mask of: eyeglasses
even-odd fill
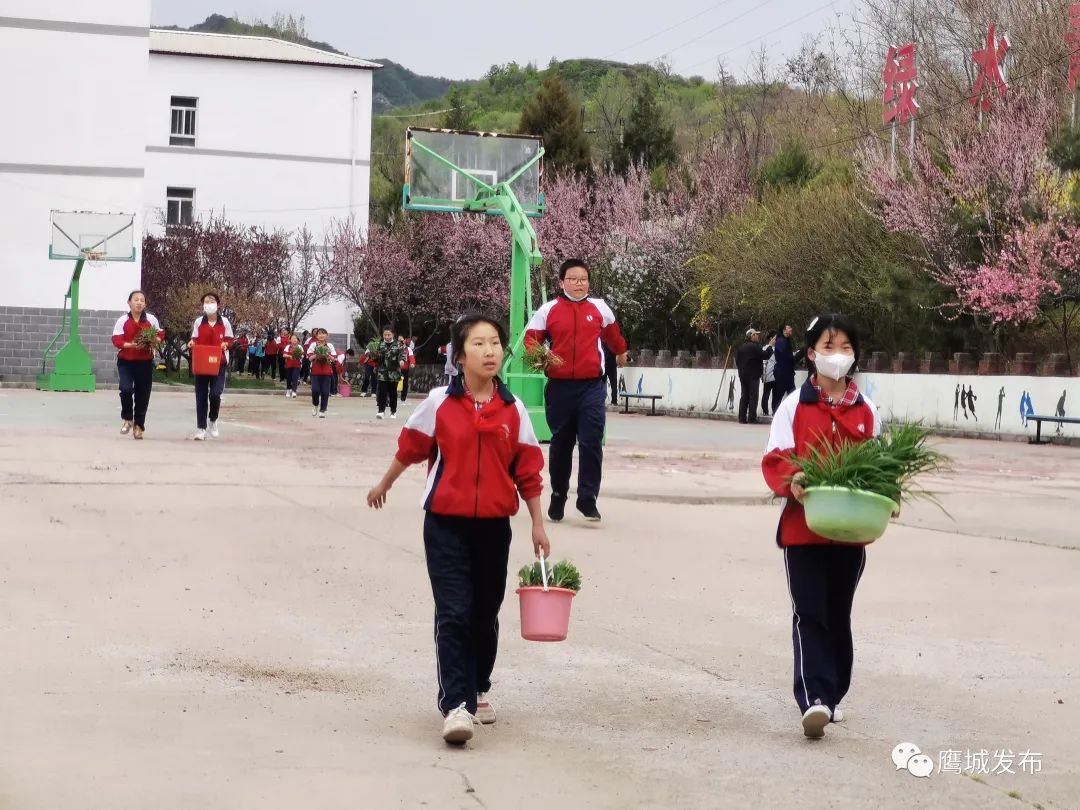
[[[589,277],[565,277],[564,281],[571,284],[575,284],[580,285],[589,283]]]

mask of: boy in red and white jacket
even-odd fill
[[[468,316],[454,324],[454,352],[463,369],[448,388],[436,388],[415,410],[402,431],[395,459],[379,484],[368,493],[367,503],[377,510],[384,505],[390,488],[409,465],[428,462],[428,477],[421,504],[425,510],[424,539],[428,571],[436,607],[435,628],[438,674],[438,706],[444,717],[443,736],[448,743],[464,743],[473,736],[473,719],[485,724],[495,723],[496,715],[487,696],[497,652],[499,609],[504,598],[511,533],[510,517],[519,510],[519,497],[525,501],[532,519],[532,543],[537,554],[551,554],[541,510],[543,456],[526,409],[498,378],[507,338],[500,324],[483,316]]]
[[[802,501],[805,494],[803,475],[791,459],[808,457],[810,448],[867,441],[880,434],[881,424],[875,406],[861,394],[849,372],[858,364],[859,337],[854,325],[841,315],[824,315],[814,319],[806,333],[807,356],[812,366],[811,375],[801,389],[788,394],[774,414],[767,451],[762,461],[762,472],[770,489],[785,500],[776,535],[777,544],[783,549],[790,596],[793,608],[794,697],[803,715],[803,730],[806,737],[822,737],[829,722],[841,722],[842,714],[838,707],[850,687],[853,659],[853,646],[850,616],[854,595],[866,562],[865,546],[834,542],[813,533],[807,526]]]
[[[165,333],[154,315],[145,311],[146,307],[145,294],[140,290],[135,290],[128,297],[129,312],[117,320],[112,335],[112,343],[118,349],[117,362],[122,421],[121,434],[132,432],[134,439],[142,440],[145,429],[145,420],[152,389],[154,358],[154,350],[137,344],[136,340],[143,331],[149,328],[155,329],[159,341],[164,342]]]
[[[327,330],[322,328],[316,328],[313,333],[314,340],[310,343],[306,353],[311,365],[311,378],[312,416],[325,419],[333,380],[336,376],[336,364],[337,352],[333,344],[329,343]],[[325,347],[325,355],[321,352]]]
[[[606,421],[607,394],[604,374],[605,362],[602,346],[606,345],[615,355],[619,367],[627,363],[627,345],[611,309],[602,299],[589,297],[590,271],[581,259],[569,259],[559,268],[561,294],[538,309],[527,326],[524,342],[526,350],[548,341],[552,352],[562,360],[561,364],[548,366],[545,405],[548,424],[552,431],[549,459],[552,492],[548,515],[553,522],[562,521],[569,489],[574,445],[579,447],[579,468],[576,507],[588,520],[599,521],[601,517],[596,504],[601,484],[603,451],[602,444]]]
[[[219,438],[218,418],[224,389],[229,357],[228,351],[233,343],[234,335],[231,323],[221,314],[219,297],[216,293],[208,292],[203,296],[202,303],[203,315],[194,322],[191,337],[188,344],[189,349],[197,345],[218,347],[221,354],[218,374],[214,376],[194,375],[196,405],[197,428],[192,438],[197,441],[205,441],[208,428],[211,438]]]

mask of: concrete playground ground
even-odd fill
[[[856,666],[845,719],[818,742],[803,738],[791,692],[791,616],[781,555],[773,543],[778,507],[768,501],[758,466],[768,428],[707,421],[610,415],[601,525],[587,525],[574,514],[550,531],[554,555],[573,559],[584,573],[567,643],[543,645],[521,640],[514,589],[508,588],[493,698],[500,717],[461,751],[443,745],[436,708],[431,605],[420,534],[422,470],[409,470],[380,514],[365,508],[363,497],[389,461],[401,422],[375,422],[372,399],[332,400],[327,420],[312,419],[307,399],[226,394],[220,440],[188,442],[194,419],[190,392],[156,389],[143,442],[120,436],[116,395],[0,392],[0,808],[512,808],[1080,808],[1080,635],[1080,449],[947,440],[956,471],[930,482],[950,515],[929,504],[913,505],[874,547],[855,602]],[[945,769],[920,779],[892,764],[894,746],[913,743]],[[512,570],[531,558],[526,521],[518,517]]]

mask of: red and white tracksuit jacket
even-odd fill
[[[606,345],[615,355],[627,352],[627,344],[609,306],[600,298],[587,298],[579,302],[573,301],[563,293],[539,308],[527,325],[524,343],[527,348],[550,339],[552,351],[564,361],[562,365],[549,367],[546,375],[551,379],[580,380],[597,379],[604,375],[605,363],[602,345]]]
[[[479,410],[465,389],[459,375],[449,386],[434,389],[412,414],[400,434],[396,460],[407,465],[428,461],[428,478],[422,501],[423,509],[438,515],[489,519],[510,517],[518,512],[520,498],[527,499],[541,495],[544,458],[525,406],[497,379],[495,396]]]
[[[307,357],[311,361],[310,368],[311,375],[316,376],[334,376],[337,353],[332,343],[326,342],[326,346],[328,350],[327,363],[319,362],[315,359],[315,353],[318,343],[312,343],[307,350]]]
[[[146,361],[153,360],[154,351],[140,347],[123,349],[124,343],[133,342],[142,331],[150,327],[156,329],[159,340],[165,341],[165,334],[155,316],[147,312],[143,312],[139,321],[134,320],[130,312],[117,320],[112,335],[112,343],[118,350],[118,359],[129,361]]]
[[[293,357],[293,353],[296,348],[300,348],[303,353],[303,347],[298,344],[294,346],[290,343],[284,348],[285,368],[288,370],[301,368],[302,364],[302,359],[296,359]]]
[[[881,433],[881,422],[875,406],[860,393],[854,404],[833,406],[821,399],[811,377],[798,392],[787,396],[774,414],[766,453],[762,460],[762,470],[767,484],[775,494],[785,499],[777,532],[777,542],[781,547],[804,545],[833,544],[830,540],[815,534],[807,527],[803,506],[791,497],[790,481],[799,469],[790,461],[792,457],[806,457],[810,446],[821,446],[824,440],[837,447],[844,443],[863,442]]]
[[[192,338],[197,345],[219,346],[224,343],[227,347],[231,347],[234,337],[233,331],[230,321],[219,314],[216,324],[211,325],[205,315],[197,319],[193,324]],[[229,356],[228,351],[222,351],[223,362],[227,365]]]

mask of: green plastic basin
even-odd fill
[[[899,510],[899,505],[887,497],[866,491],[835,487],[814,487],[806,490],[803,503],[807,525],[814,533],[836,542],[863,544],[873,542],[884,534],[893,513]]]

